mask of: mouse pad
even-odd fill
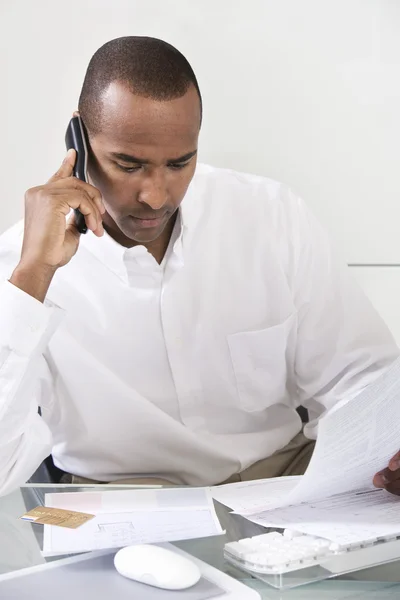
[[[125,578],[118,574],[113,563],[115,552],[79,562],[75,562],[39,571],[21,577],[0,581],[0,600],[63,600],[95,598],[99,600],[109,600],[114,597],[120,600],[206,600],[223,595],[225,591],[203,577],[195,586],[186,590],[178,591],[169,591],[145,585]]]

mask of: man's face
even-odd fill
[[[195,171],[200,120],[200,103],[195,88],[191,86],[183,97],[167,101],[157,101],[134,95],[123,84],[115,82],[109,86],[102,98],[103,103],[101,129],[99,133],[89,137],[91,152],[89,171],[91,181],[102,193],[107,213],[104,217],[105,224],[115,231],[119,229],[126,238],[134,243],[149,243],[159,238],[182,201]]]

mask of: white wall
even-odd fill
[[[308,201],[322,221],[330,228],[349,263],[400,263],[400,176],[400,149],[400,2],[394,0],[104,0],[0,0],[0,112],[2,116],[0,199],[0,231],[21,216],[24,189],[47,180],[62,158],[64,129],[76,103],[87,63],[94,51],[105,41],[121,35],[150,35],[160,37],[177,46],[190,60],[198,76],[204,99],[204,124],[201,139],[200,159],[214,164],[264,174],[287,182]],[[374,268],[357,270],[357,275],[379,308],[388,314],[389,323],[400,336],[400,317],[394,307],[400,298],[399,275],[395,267],[377,272]],[[397,298],[388,310],[389,298]]]

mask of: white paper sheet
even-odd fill
[[[46,506],[89,512],[97,516],[79,528],[72,530],[48,525],[44,527],[43,555],[61,554],[120,547],[126,545],[138,543],[152,543],[206,537],[223,533],[216,514],[209,488],[182,489],[137,490],[50,494],[46,495]]]
[[[290,528],[301,532],[326,538],[340,544],[349,544],[375,540],[381,537],[396,535],[400,532],[400,500],[384,490],[375,489],[362,492],[354,492],[321,500],[316,502],[270,510],[252,516],[250,520],[263,526],[267,527]]]
[[[321,420],[315,449],[307,471],[291,492],[274,504],[268,503],[265,509],[299,504],[305,502],[312,502],[335,495],[357,490],[374,489],[372,482],[374,474],[387,466],[389,459],[400,449],[400,358],[390,368],[387,372],[357,396],[334,410]],[[254,513],[253,508],[240,510],[240,514],[247,515]]]
[[[75,510],[92,514],[111,513],[120,513],[143,509],[148,510],[169,507],[167,508],[203,507],[207,505],[209,494],[209,488],[164,488],[160,489],[143,489],[111,490],[103,489],[99,491],[84,492],[52,493],[45,495],[45,506],[61,508],[67,510]]]
[[[375,473],[387,466],[389,460],[400,448],[400,364],[398,360],[390,371],[345,405],[328,415],[321,422],[315,451],[306,474],[288,499],[292,502],[300,503],[315,498],[321,498],[348,491],[373,487],[372,480]]]
[[[293,489],[300,480],[302,476],[294,476],[292,477],[280,477],[253,481],[239,482],[211,488],[211,493],[214,499],[230,508],[235,512],[249,511],[251,512],[262,511],[269,506],[275,506],[284,502],[288,493]]]

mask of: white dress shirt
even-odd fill
[[[268,179],[199,165],[182,205],[171,243],[160,266],[142,245],[126,250],[107,235],[99,239],[90,233],[82,237],[77,256],[57,272],[43,305],[7,281],[19,259],[23,228],[20,223],[0,237],[0,259],[2,283],[0,289],[0,494],[26,481],[41,461],[52,451],[56,465],[70,473],[105,481],[137,476],[157,476],[178,483],[201,485],[218,483],[282,448],[302,429],[296,406],[306,405],[314,418],[344,398],[353,396],[375,378],[399,355],[393,338],[369,302],[333,257],[327,236],[299,198],[282,185]],[[316,418],[306,430],[310,438],[316,435]]]

